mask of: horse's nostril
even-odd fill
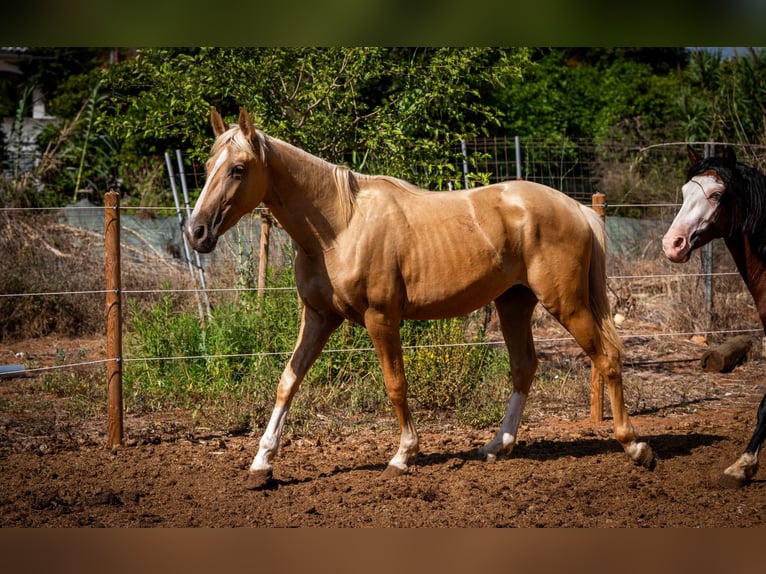
[[[213,223],[214,228],[217,229],[220,225],[222,221],[223,217],[223,213],[224,212],[220,211],[216,214],[216,216]]]
[[[193,236],[196,241],[200,242],[206,238],[207,232],[207,227],[204,225],[199,225],[194,229]]]

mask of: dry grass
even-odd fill
[[[0,293],[18,296],[0,297],[0,341],[10,341],[54,335],[69,337],[80,337],[103,333],[105,329],[104,297],[100,292],[105,289],[105,274],[103,250],[103,235],[61,223],[54,216],[25,212],[0,212],[0,250],[3,268],[0,272]],[[123,288],[136,290],[153,289],[159,290],[164,286],[185,287],[188,281],[180,265],[167,262],[140,262],[123,253],[122,267]]]

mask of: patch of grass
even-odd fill
[[[212,319],[204,327],[192,311],[178,312],[180,294],[168,293],[151,305],[130,304],[131,328],[126,339],[127,357],[141,360],[128,360],[124,370],[128,407],[137,410],[156,410],[179,407],[191,410],[196,416],[211,419],[237,432],[266,426],[275,399],[277,382],[295,343],[299,326],[300,307],[294,291],[277,291],[261,300],[248,291],[216,304]],[[449,410],[473,424],[486,424],[502,417],[507,399],[507,353],[486,345],[466,345],[466,318],[439,321],[404,322],[401,328],[411,401],[414,409]],[[289,422],[295,429],[313,425],[324,417],[359,417],[389,414],[392,408],[385,389],[380,368],[366,329],[345,322],[332,336],[324,351],[309,371],[291,407]],[[277,280],[287,283],[292,279],[286,275]],[[471,342],[484,343],[480,336]]]
[[[106,410],[106,388],[103,371],[85,370],[61,370],[52,372],[42,377],[42,388],[65,400],[66,409],[74,418],[91,418],[105,416]]]

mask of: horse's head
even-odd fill
[[[184,230],[190,245],[196,250],[203,253],[211,252],[222,234],[236,224],[241,217],[255,209],[264,198],[267,186],[265,154],[265,141],[262,134],[256,131],[248,113],[241,107],[237,125],[228,128],[215,108],[211,112],[211,121],[216,138],[206,168],[207,175],[205,184]]]
[[[688,147],[690,167],[687,173],[687,182],[682,186],[683,202],[682,206],[664,237],[662,242],[665,255],[673,262],[688,262],[693,250],[702,246],[714,239],[725,234],[727,227],[728,213],[726,208],[727,200],[726,193],[730,186],[736,165],[735,153],[727,146],[721,156],[702,159],[692,148]]]

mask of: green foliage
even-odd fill
[[[205,328],[193,312],[179,312],[180,300],[169,292],[153,305],[132,302],[129,312],[130,327],[126,341],[127,359],[124,373],[129,409],[185,408],[239,430],[265,426],[276,396],[276,386],[298,334],[300,307],[294,290],[272,291],[260,299],[255,292],[241,292],[235,299],[219,302]],[[507,353],[482,344],[481,336],[466,345],[466,319],[453,319],[441,321],[403,322],[402,333],[410,395],[416,408],[454,411],[459,420],[480,426],[496,423],[502,416],[509,394]],[[332,336],[325,349],[308,373],[291,412],[292,424],[310,423],[322,412],[342,418],[379,415],[391,411],[378,363],[365,328],[345,322]],[[282,277],[282,286],[291,279]]]
[[[112,95],[102,108],[98,127],[122,144],[123,153],[156,155],[178,146],[191,157],[203,162],[209,149],[209,113],[212,105],[233,121],[240,106],[247,108],[264,131],[294,144],[329,161],[348,164],[355,168],[407,177],[414,160],[442,165],[449,154],[448,146],[461,137],[468,137],[487,130],[487,125],[499,123],[494,106],[486,99],[490,91],[517,77],[526,63],[526,51],[477,48],[399,49],[353,47],[349,48],[204,48],[188,51],[160,49],[140,51],[135,59],[110,69],[105,75],[105,86]]]
[[[539,50],[534,64],[522,78],[513,82],[510,88],[497,93],[498,103],[505,115],[502,125],[503,131],[514,135],[545,138],[559,137],[597,141],[618,125],[625,122],[638,126],[647,133],[660,129],[666,130],[678,116],[679,85],[677,70],[654,63],[629,58],[630,54],[619,57],[613,53],[608,57],[602,52],[591,61],[573,56],[569,50]]]
[[[203,164],[210,146],[209,109],[216,107],[228,120],[234,120],[240,106],[247,108],[265,132],[293,143],[329,161],[369,172],[378,172],[413,179],[413,165],[428,165],[430,173],[416,179],[422,186],[440,188],[459,173],[451,161],[451,146],[459,139],[486,132],[500,121],[489,94],[518,76],[529,60],[525,49],[455,48],[394,48],[333,47],[329,48],[155,48],[135,51],[134,56],[105,66],[106,51],[64,50],[51,54],[43,50],[29,69],[30,81],[43,86],[51,111],[63,120],[50,126],[39,140],[51,168],[36,179],[62,204],[87,189],[95,201],[113,186],[122,192],[123,204],[172,204],[169,187],[164,181],[163,153],[179,148],[190,161]]]
[[[558,48],[554,49],[329,47],[328,48],[158,48],[135,50],[107,66],[108,50],[40,49],[25,69],[31,82],[41,82],[51,111],[62,119],[39,138],[45,157],[33,175],[20,175],[2,188],[11,205],[58,205],[87,191],[95,201],[112,186],[121,191],[124,205],[172,205],[163,158],[165,151],[178,149],[198,167],[205,161],[211,141],[208,111],[214,106],[231,122],[243,105],[263,130],[328,160],[365,172],[398,176],[429,189],[463,186],[462,161],[456,161],[458,141],[482,135],[517,135],[560,144],[562,162],[574,160],[581,140],[600,145],[594,160],[602,163],[587,175],[595,180],[634,161],[637,152],[659,142],[715,139],[735,143],[763,143],[766,132],[766,50],[753,50],[737,58],[723,58],[719,52],[678,48]],[[26,116],[30,102],[24,91],[5,82],[0,91],[23,99]],[[468,177],[470,186],[487,182],[492,175],[475,169]],[[626,193],[645,193],[625,176]],[[204,175],[197,168],[198,184]],[[10,142],[0,142],[1,152]],[[468,160],[480,165],[478,156]]]
[[[687,71],[682,100],[684,116],[684,137],[690,141],[721,141],[725,142],[766,145],[766,106],[763,101],[766,94],[766,49],[751,49],[748,54],[736,58],[724,59],[720,52],[699,51],[694,53]]]

